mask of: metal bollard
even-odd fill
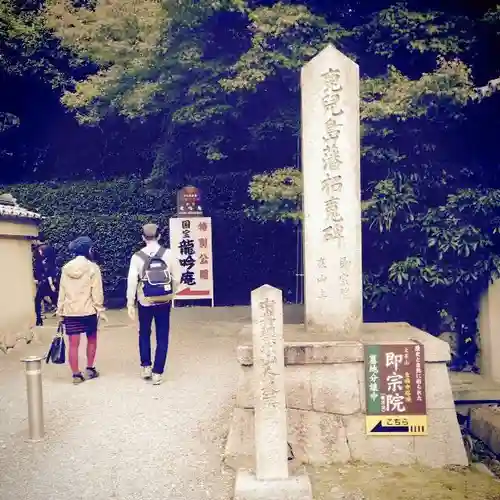
[[[42,389],[42,367],[41,363],[44,358],[36,356],[30,356],[21,360],[25,364],[25,368],[27,388],[28,410],[29,426],[29,441],[36,442],[43,440],[44,436],[43,394]]]

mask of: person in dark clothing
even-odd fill
[[[36,286],[35,306],[36,316],[36,326],[43,326],[43,317],[42,312],[44,300],[48,298],[53,306],[57,305],[58,287],[58,275],[56,263],[56,254],[54,249],[50,246],[46,244],[42,244],[35,247],[34,266],[34,275]]]

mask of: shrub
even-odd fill
[[[125,299],[127,271],[131,255],[141,247],[140,230],[144,223],[153,221],[160,225],[164,242],[168,242],[168,220],[175,212],[175,191],[166,189],[152,191],[145,188],[141,181],[118,180],[113,182],[81,182],[57,184],[53,183],[11,186],[2,190],[12,192],[22,206],[37,211],[44,217],[40,230],[58,251],[60,265],[69,258],[67,244],[76,237],[84,234],[90,236],[95,242],[103,275],[105,293],[108,305],[123,305]],[[212,187],[203,191],[207,215],[211,215],[213,220],[214,273],[215,302],[219,305],[248,304],[251,290],[267,283],[283,289],[285,298],[295,289],[296,239],[293,225],[273,222],[262,224],[248,219],[242,210],[230,210],[230,193],[222,188]],[[241,190],[231,204],[241,206]],[[238,187],[235,182],[233,195],[237,195]],[[217,204],[224,206],[224,210],[217,209]]]

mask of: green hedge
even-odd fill
[[[153,215],[163,213],[172,213],[175,206],[175,192],[171,190],[152,191],[145,188],[141,181],[135,180],[122,179],[112,182],[45,183],[18,185],[5,187],[1,190],[11,192],[21,205],[39,211],[44,217],[72,214],[78,215],[97,214],[102,216],[117,214],[134,214]]]
[[[162,189],[148,189],[140,179],[119,179],[111,182],[95,182],[91,181],[58,183],[54,182],[6,186],[0,187],[0,192],[11,192],[23,206],[40,211],[45,216],[61,215],[65,213],[110,215],[115,214],[132,214],[153,215],[171,213],[175,210],[177,187]],[[209,177],[195,178],[190,182],[202,190],[204,208],[209,212],[221,210],[228,211],[239,211],[243,205],[249,202],[248,188],[251,177],[250,173],[234,175],[221,175],[219,181]]]
[[[37,211],[44,217],[40,230],[58,251],[59,263],[63,264],[68,259],[67,244],[79,235],[89,235],[95,242],[99,255],[108,305],[123,305],[125,299],[126,279],[130,256],[141,246],[140,229],[145,222],[156,222],[163,230],[164,241],[168,242],[168,219],[175,211],[175,190],[147,190],[140,181],[119,180],[114,182],[86,182],[55,184],[42,184],[4,187],[0,191],[10,191],[22,206]],[[241,210],[234,210],[243,204],[233,198],[242,193],[246,180],[239,179],[238,184],[218,186],[203,190],[207,212],[213,219],[213,232],[215,299],[217,305],[244,304],[249,302],[251,290],[266,283],[282,288],[287,298],[295,290],[296,238],[293,226],[281,223],[271,223],[262,224],[249,220]],[[217,205],[232,208],[223,210],[217,209]]]

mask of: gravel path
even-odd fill
[[[248,321],[248,311],[238,307],[218,315],[217,310],[189,309],[175,309],[172,321],[171,345],[165,383],[157,388],[138,378],[137,333],[122,312],[110,314],[110,325],[101,331],[98,352],[97,367],[101,370],[102,377],[74,387],[71,383],[67,366],[47,366],[43,369],[46,430],[47,436],[44,442],[33,445],[27,442],[27,417],[24,374],[19,360],[22,355],[43,352],[43,341],[38,341],[29,346],[21,346],[0,357],[0,496],[1,500],[82,499],[157,500],[161,499],[198,500],[206,499],[227,500],[231,499],[234,474],[221,466],[221,459],[236,387],[236,335],[243,321]],[[45,338],[52,336],[53,329],[45,329]]]

